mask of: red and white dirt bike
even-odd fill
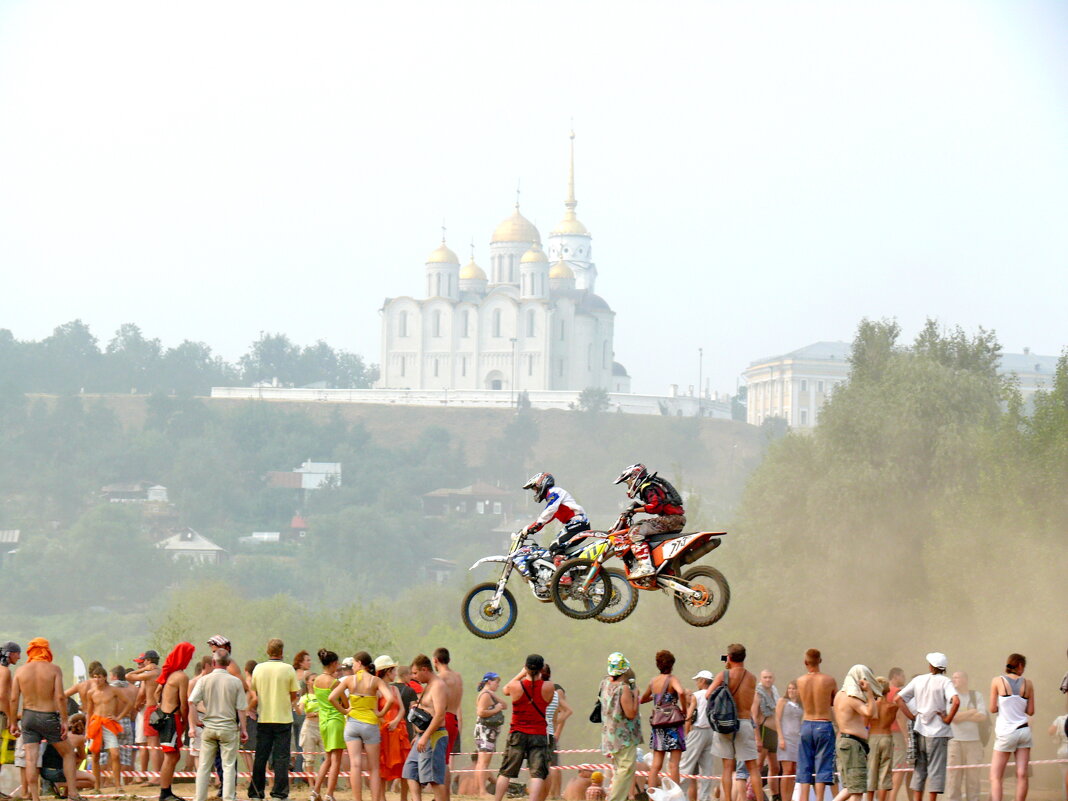
[[[685,568],[719,546],[726,532],[679,532],[646,537],[656,573],[649,576],[628,581],[633,587],[640,590],[663,590],[672,595],[678,613],[688,624],[699,627],[711,625],[723,617],[730,602],[730,588],[724,576],[716,569],[706,565]],[[550,583],[550,593],[557,608],[567,616],[578,619],[594,617],[602,611],[597,605],[591,606],[589,588],[596,584],[605,570],[604,563],[615,554],[624,560],[629,575],[636,561],[627,537],[633,512],[624,512],[612,530],[603,535],[590,531],[587,536],[600,538],[604,542],[586,548],[582,556],[563,562],[555,572]],[[609,599],[606,594],[601,600],[606,605]]]

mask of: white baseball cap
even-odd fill
[[[948,660],[945,654],[938,652],[931,652],[926,655],[926,660],[931,666],[945,670],[948,666]]]
[[[702,670],[692,677],[692,680],[703,679],[711,681],[714,680],[714,676],[710,671],[706,670]]]

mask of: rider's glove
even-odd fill
[[[563,550],[563,546],[559,542],[554,541],[548,546],[547,551],[550,556],[556,556]]]

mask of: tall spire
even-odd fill
[[[577,201],[575,196],[574,177],[574,147],[575,133],[572,126],[570,133],[570,157],[568,187],[568,195],[564,205],[572,216],[577,205]]]
[[[575,133],[572,127],[569,133],[570,142],[567,196],[565,203],[566,212],[564,218],[551,233],[555,235],[583,235],[588,236],[589,232],[577,218],[575,211],[578,204],[575,194],[575,168],[574,147]]]

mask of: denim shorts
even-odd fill
[[[796,780],[797,784],[830,784],[836,782],[835,769],[835,738],[834,727],[830,721],[802,721],[799,742]]]

